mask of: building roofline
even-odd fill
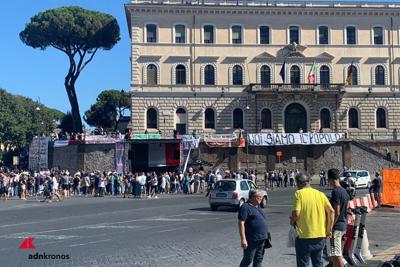
[[[164,5],[170,6],[171,5],[196,6],[228,6],[253,7],[288,8],[355,8],[378,9],[400,9],[400,2],[370,2],[366,1],[362,2],[358,1],[345,2],[341,1],[309,1],[305,2],[293,1],[287,1],[243,0],[132,0],[125,5]]]

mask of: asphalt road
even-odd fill
[[[222,209],[216,212],[210,211],[207,200],[203,195],[169,195],[154,199],[123,199],[119,197],[91,198],[78,197],[65,200],[60,203],[39,203],[33,200],[26,201],[12,200],[0,202],[0,266],[192,266],[238,266],[242,255],[237,227],[237,213],[229,209]],[[294,189],[281,189],[277,191],[270,191],[270,204],[266,211],[272,237],[273,248],[267,251],[263,266],[295,266],[295,256],[294,249],[285,247],[288,229],[288,218]],[[383,215],[388,224],[385,228],[385,235],[379,226],[384,225],[380,214],[371,214],[369,237],[371,241],[371,252],[376,253],[399,243],[393,233],[399,227],[397,214],[387,212]],[[19,249],[20,242],[26,237],[34,237],[35,249]],[[68,256],[70,259],[29,259],[29,255],[33,256],[37,254]]]

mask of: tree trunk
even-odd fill
[[[83,132],[82,127],[82,122],[80,114],[79,107],[75,91],[75,82],[72,78],[68,83],[65,83],[65,86],[71,107],[71,112],[73,124],[73,129],[75,133],[81,133]]]

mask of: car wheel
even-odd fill
[[[368,182],[366,188],[367,189],[369,189],[371,185],[371,182]]]
[[[263,199],[260,204],[261,208],[266,208],[267,206],[267,198],[265,197],[263,197]]]
[[[210,205],[212,211],[216,211],[218,208],[218,206],[214,205]]]

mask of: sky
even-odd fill
[[[95,103],[96,98],[101,91],[111,89],[130,91],[130,50],[129,46],[130,42],[124,8],[124,4],[129,0],[11,0],[1,2],[0,31],[0,87],[11,93],[28,97],[49,107],[65,112],[70,111],[70,105],[64,87],[64,79],[69,66],[66,55],[60,51],[50,47],[44,51],[27,46],[20,41],[19,34],[32,17],[39,12],[63,6],[80,6],[87,9],[108,13],[116,18],[119,24],[121,32],[121,40],[109,51],[100,50],[82,72],[76,83],[76,89],[81,115]],[[397,1],[384,1],[388,3]]]

